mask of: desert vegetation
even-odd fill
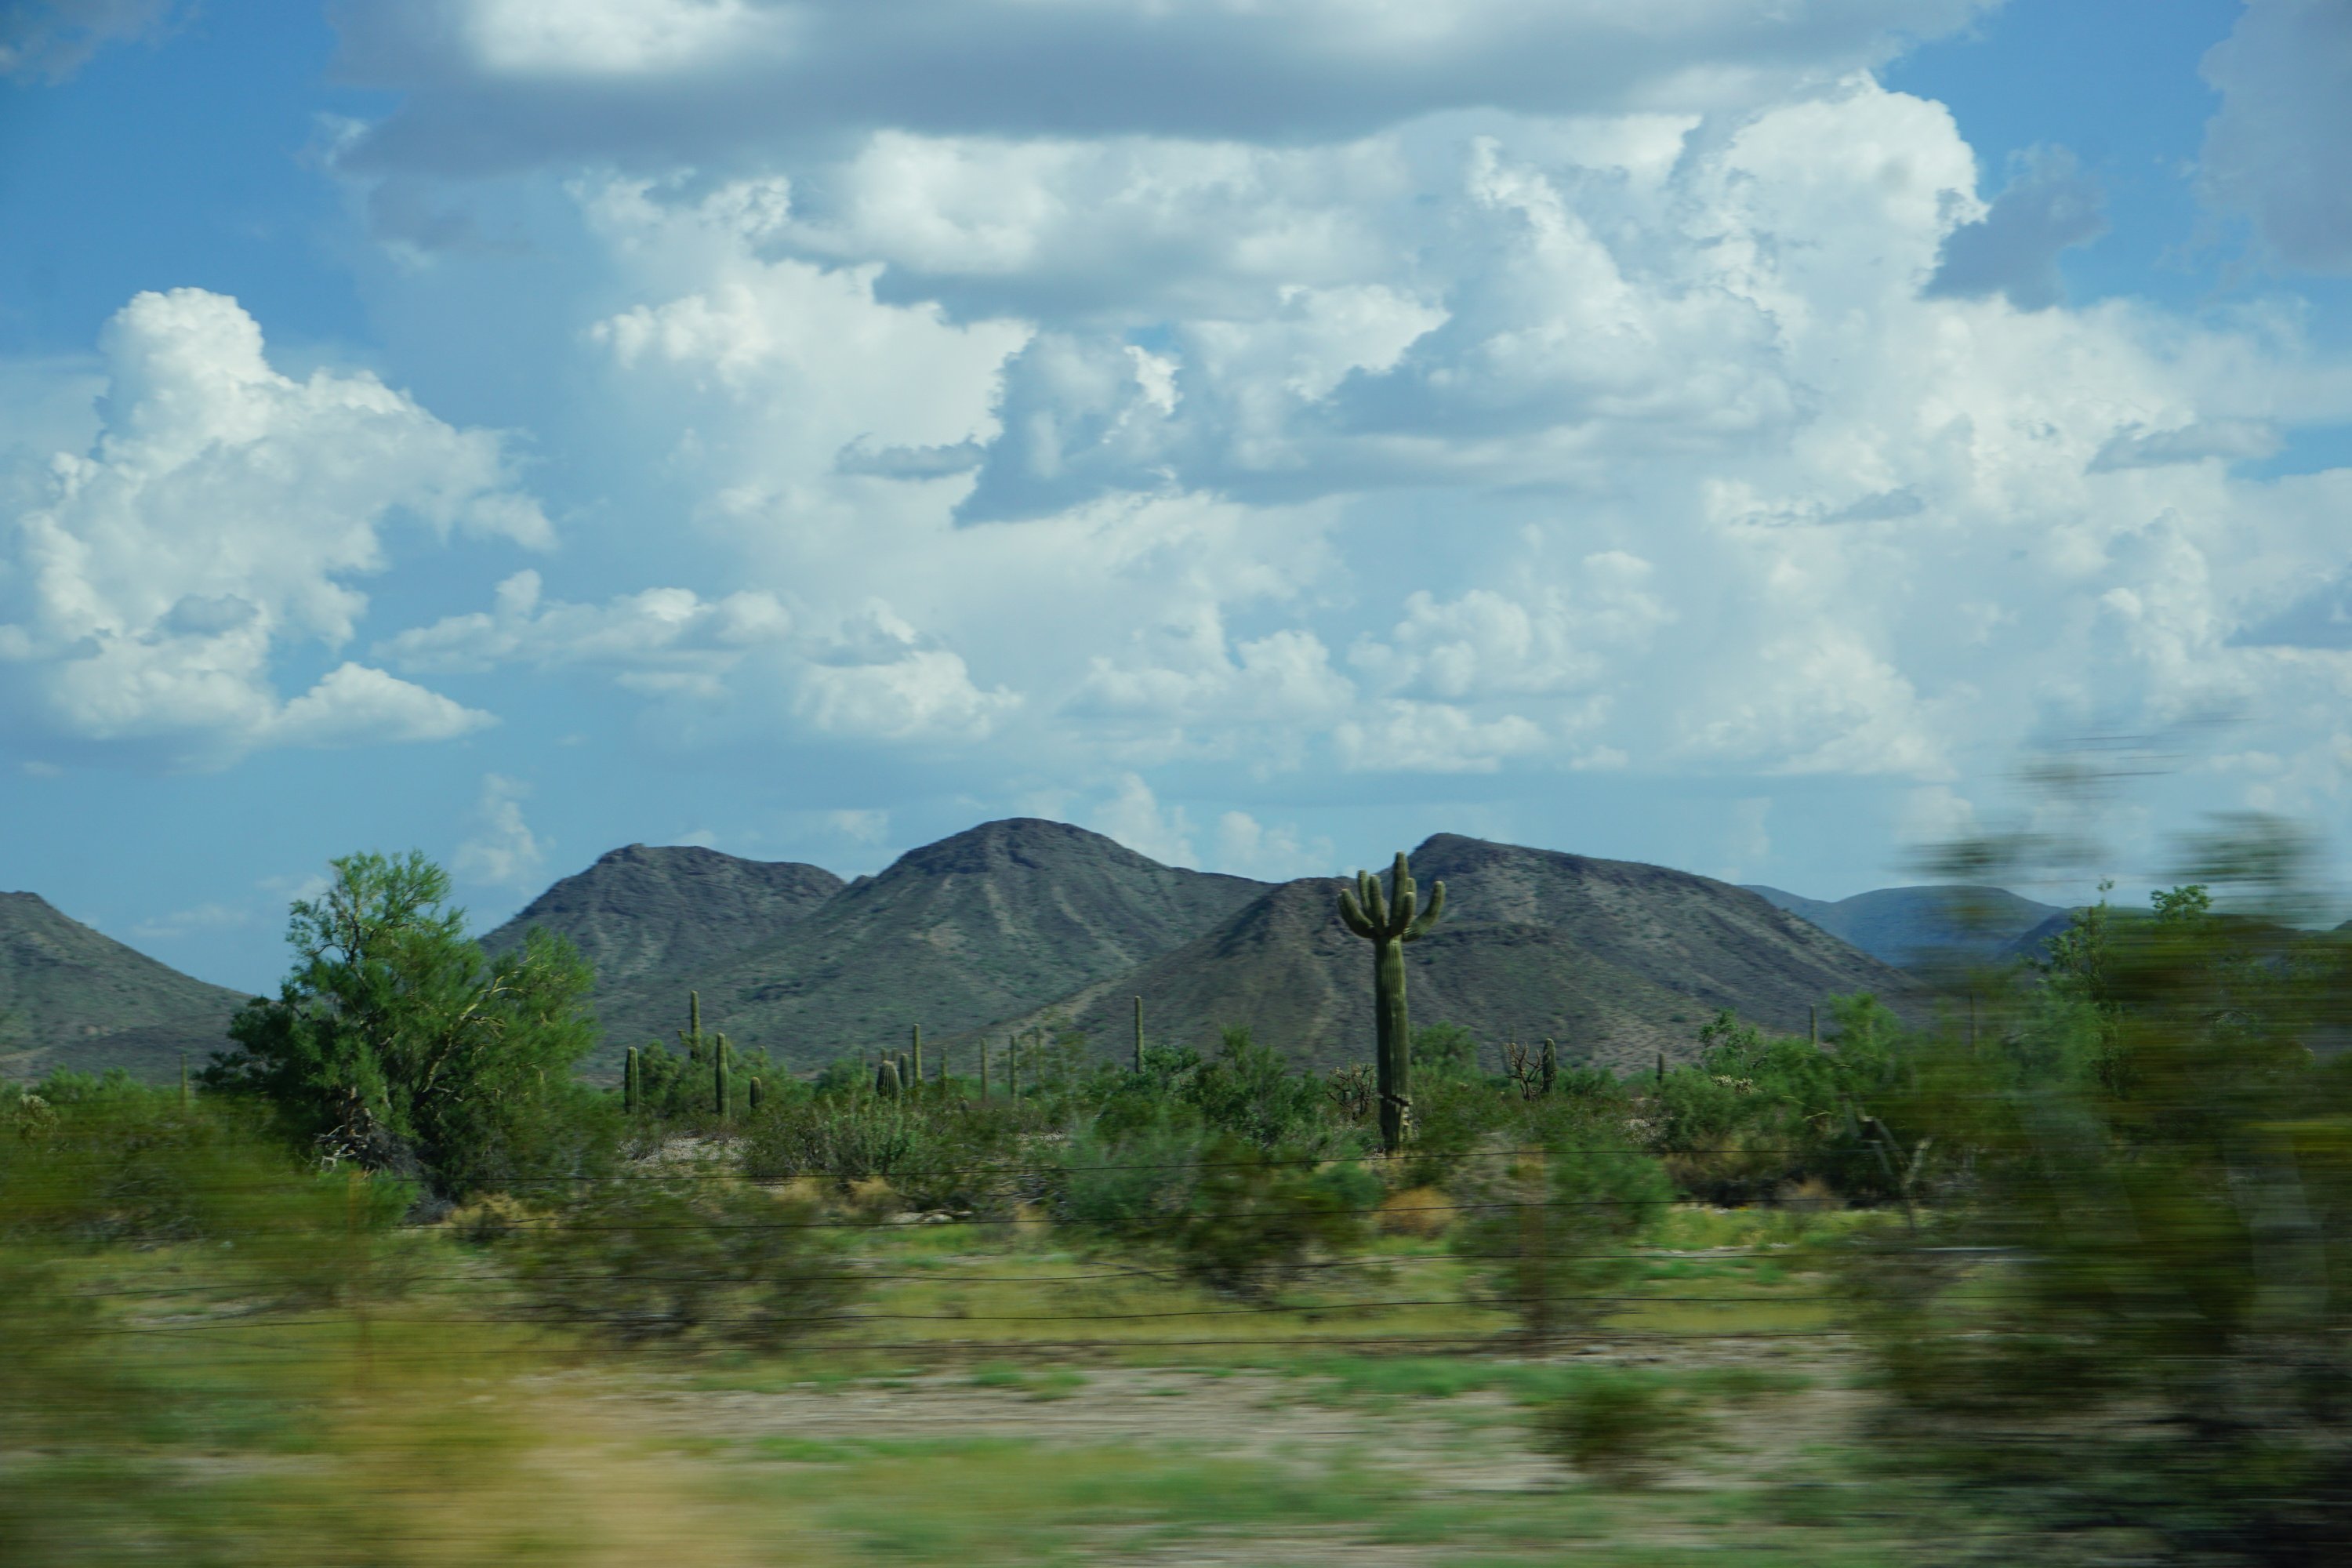
[[[632,1043],[619,1083],[577,1077],[597,1042],[583,961],[552,937],[484,956],[424,859],[354,856],[293,913],[286,984],[237,1015],[231,1047],[182,1085],[64,1073],[0,1089],[0,1264],[11,1328],[0,1374],[0,1552],[9,1563],[633,1561],[656,1549],[712,1562],[803,1562],[1278,1561],[1377,1544],[1391,1561],[1555,1562],[1564,1540],[1596,1562],[2333,1562],[2352,1506],[2344,1341],[2352,1204],[2352,1081],[2332,1046],[2352,1017],[2347,941],[2176,888],[2137,918],[2088,911],[2040,963],[1976,969],[1936,1021],[1910,1024],[1869,994],[1824,997],[1819,1037],[1779,1035],[1724,1012],[1695,1025],[1688,1059],[1625,1076],[1563,1061],[1559,1041],[1484,1039],[1384,999],[1366,1061],[1313,1073],[1249,1026],[1196,1044],[1042,1026],[950,1054],[913,1029],[799,1073],[705,1026],[701,998],[678,995],[676,1036]],[[1402,856],[1389,887],[1365,877],[1335,917],[1373,942],[1377,986],[1404,984],[1388,950],[1429,925]]]

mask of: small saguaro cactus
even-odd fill
[[[730,1088],[729,1075],[729,1038],[722,1033],[715,1036],[712,1054],[715,1110],[719,1119],[727,1118],[730,1111]]]
[[[1421,938],[1440,920],[1444,907],[1444,882],[1433,883],[1429,905],[1422,910],[1404,851],[1396,853],[1390,889],[1384,891],[1376,874],[1360,870],[1355,889],[1339,894],[1339,911],[1349,931],[1372,942],[1375,959],[1376,1059],[1382,1149],[1391,1153],[1402,1148],[1410,1129],[1410,1032],[1402,944]]]
[[[1543,1042],[1539,1063],[1539,1080],[1541,1095],[1548,1097],[1555,1093],[1558,1078],[1558,1060],[1556,1046],[1552,1037],[1546,1037]]]
[[[640,1113],[643,1102],[642,1070],[640,1054],[636,1047],[627,1047],[625,1064],[624,1095],[625,1113],[633,1117]]]
[[[748,1082],[748,1098],[750,1110],[756,1116],[763,1106],[765,1095],[762,1078],[753,1077]]]
[[[923,1056],[921,1026],[918,1023],[911,1026],[911,1082],[919,1086],[923,1079]]]
[[[886,1100],[896,1100],[900,1096],[901,1079],[897,1060],[886,1055],[877,1070],[875,1089],[877,1097]]]

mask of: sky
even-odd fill
[[[1165,861],[1270,879],[1350,870],[1441,830],[1664,865],[1828,899],[1918,878],[1932,847],[1973,833],[2061,830],[2090,847],[2011,881],[2052,901],[2157,884],[2217,816],[2276,813],[2312,836],[2322,881],[2341,885],[2352,760],[2352,6],[2310,0],[0,0],[0,887],[21,888],[183,970],[255,989],[284,972],[284,911],[337,854],[419,847],[446,865],[480,927],[621,844],[690,844],[857,873],[983,819],[1025,814],[1077,822]]]

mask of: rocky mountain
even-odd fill
[[[538,926],[569,938],[596,970],[601,993],[641,987],[675,973],[708,968],[772,937],[819,907],[846,886],[838,875],[813,864],[752,861],[703,847],[630,846],[608,852],[584,871],[559,880],[516,916],[480,940],[493,954],[520,946],[528,931]]]
[[[861,879],[726,954],[690,963],[674,963],[607,988],[599,1004],[608,1029],[607,1055],[650,1037],[666,1038],[683,1023],[687,991],[700,991],[705,1026],[803,1068],[847,1051],[896,1046],[918,1022],[938,1037],[971,1031],[1149,961],[1208,930],[1266,890],[1263,882],[1165,867],[1097,834],[1054,821],[1014,819],[986,824],[907,854],[877,876]]]
[[[183,1051],[199,1067],[226,1044],[226,1026],[247,995],[194,979],[68,918],[32,892],[0,893],[0,1072],[20,1080],[39,1079],[58,1067],[93,1073],[119,1066],[142,1078],[161,1080],[176,1077]]]
[[[1406,948],[1415,1023],[1456,1022],[1486,1041],[1557,1039],[1566,1058],[1625,1069],[1694,1053],[1696,1029],[1722,1007],[1774,1028],[1801,1032],[1825,996],[1868,989],[1900,1007],[1914,989],[1904,974],[1744,889],[1663,868],[1435,835],[1411,856],[1417,880],[1448,882],[1448,915],[1429,937]],[[1372,1031],[1371,949],[1341,928],[1332,910],[1341,880],[1312,878],[1276,887],[1201,936],[1128,973],[1109,976],[994,1033],[1065,1017],[1112,1049],[1126,1049],[1134,995],[1144,997],[1148,1037],[1205,1046],[1223,1025],[1242,1024],[1318,1068],[1365,1058]]]
[[[2072,911],[2029,900],[1998,888],[1952,885],[1912,886],[1877,889],[1833,901],[1813,900],[1769,887],[1752,885],[1746,889],[1886,963],[1903,968],[1958,959],[1980,962],[2028,951],[2021,943],[2035,933],[2049,934],[2065,928]]]

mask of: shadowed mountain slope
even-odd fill
[[[1903,974],[1741,889],[1676,870],[1436,835],[1412,854],[1420,884],[1448,882],[1447,916],[1429,937],[1406,948],[1414,1023],[1463,1025],[1485,1041],[1558,1039],[1565,1058],[1625,1069],[1695,1053],[1696,1029],[1722,1007],[1779,1030],[1803,1031],[1810,1008],[1833,994],[1869,990],[1901,1006],[1912,987]],[[1340,879],[1310,879],[1280,885],[1201,937],[1126,974],[1108,977],[1011,1026],[1066,1016],[1106,1050],[1128,1049],[1133,995],[1144,997],[1148,1036],[1207,1046],[1222,1025],[1249,1024],[1262,1038],[1319,1068],[1369,1058],[1372,1022],[1370,945],[1347,933],[1333,911]]]
[[[1876,889],[1833,901],[1809,899],[1769,887],[1750,886],[1746,889],[1890,964],[1906,966],[1954,958],[1982,961],[2021,951],[2020,940],[2054,920],[2057,931],[2064,928],[2069,911],[1991,887],[1930,885]]]
[[[226,1047],[226,1026],[247,995],[194,979],[67,917],[34,893],[0,893],[0,1069],[17,1080],[37,1079],[59,1067],[91,1073],[120,1066],[140,1078],[158,1081],[176,1077],[182,1051],[201,1068],[213,1051]]]
[[[1265,891],[1266,883],[1164,867],[1096,833],[1037,818],[992,822],[907,854],[877,876],[855,882],[801,920],[718,962],[667,970],[657,990],[636,984],[607,1006],[608,1053],[651,1036],[666,1038],[683,1021],[686,990],[701,991],[705,1026],[805,1068],[846,1051],[898,1046],[915,1023],[937,1039],[971,1033],[1107,976],[1123,973],[1196,937]]]
[[[596,970],[600,997],[672,973],[712,965],[767,939],[811,912],[845,887],[838,875],[811,864],[748,860],[703,847],[631,846],[607,853],[583,872],[561,879],[514,917],[480,940],[493,954],[520,946],[529,929],[540,927],[569,938]]]

